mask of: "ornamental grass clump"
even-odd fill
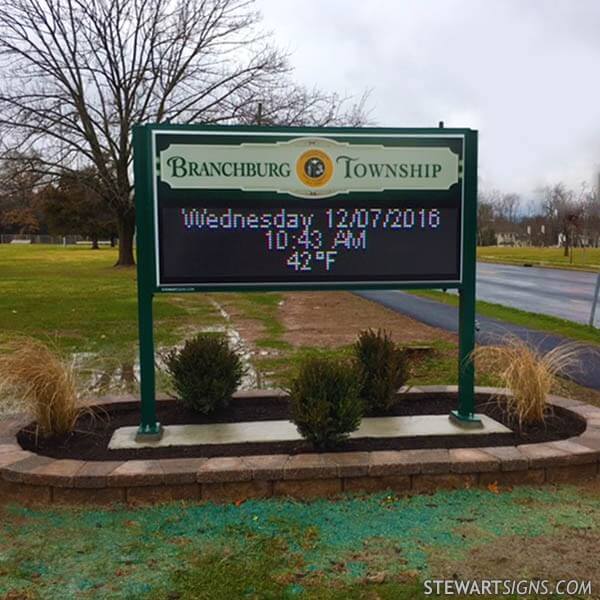
[[[181,402],[191,409],[206,414],[227,406],[229,400],[240,384],[245,371],[243,364],[235,349],[231,348],[225,334],[201,333],[191,339],[186,341],[182,349],[170,352],[166,357],[166,366],[176,392]]]
[[[399,388],[404,385],[408,377],[408,367],[406,354],[404,350],[396,345],[387,331],[368,329],[360,333],[353,347],[354,354],[361,378],[361,396],[364,401],[366,410],[370,412],[387,412],[393,407],[397,400],[397,393]]]
[[[350,433],[359,427],[363,414],[363,403],[360,397],[360,376],[355,366],[351,363],[330,358],[312,357],[301,364],[298,375],[291,381],[290,394],[292,419],[301,435],[319,449],[326,449],[334,447],[348,437]]]
[[[511,393],[506,397],[500,397],[505,400],[508,414],[515,419],[520,427],[525,424],[541,423],[545,421],[548,411],[547,397],[550,392],[562,388],[559,376],[578,368],[580,348],[577,344],[563,344],[543,354],[518,338],[510,336],[500,345],[479,347],[472,353],[478,366],[490,371],[498,376],[504,386]]]
[[[45,344],[37,340],[29,338],[16,338],[0,344],[0,389],[4,395],[10,395],[17,398],[23,402],[26,410],[35,420],[38,431],[43,437],[60,436],[72,431],[76,421],[83,409],[78,406],[78,398],[75,375],[72,363],[67,362]]]

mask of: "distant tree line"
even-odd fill
[[[561,183],[542,188],[538,201],[525,203],[520,195],[512,193],[502,193],[496,190],[480,192],[478,200],[478,246],[496,245],[562,246],[566,256],[572,246],[600,246],[600,203],[599,190],[590,188],[584,184],[576,191]]]
[[[117,222],[114,214],[96,191],[98,187],[98,176],[91,167],[74,172],[70,170],[57,177],[49,178],[44,176],[39,169],[33,168],[36,159],[23,156],[12,156],[10,160],[5,160],[0,163],[0,232],[12,234],[47,234],[57,236],[78,235],[91,239],[93,249],[97,248],[99,239],[115,240],[117,233]]]

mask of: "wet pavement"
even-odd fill
[[[432,326],[458,333],[458,308],[429,299],[398,291],[370,291],[357,293],[362,297],[375,301],[389,308]],[[572,341],[562,337],[477,315],[479,330],[476,334],[477,344],[498,344],[507,334],[516,336],[537,348],[542,352],[546,352],[555,347]],[[582,345],[580,357],[580,368],[568,373],[569,378],[581,385],[595,389],[600,390],[600,351],[595,347]],[[532,303],[528,310],[539,312],[536,304]]]
[[[477,267],[477,299],[524,310],[553,316],[587,324],[589,319],[597,277],[597,273],[534,267],[528,267],[478,262]],[[600,310],[596,311],[596,326],[600,326]]]

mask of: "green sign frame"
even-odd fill
[[[133,136],[136,220],[136,241],[138,288],[138,315],[140,362],[141,420],[137,439],[159,439],[163,431],[156,417],[155,382],[155,360],[153,330],[153,298],[160,293],[222,291],[324,290],[426,289],[443,287],[457,289],[459,297],[459,395],[458,408],[449,415],[454,421],[467,427],[480,427],[481,423],[474,413],[474,365],[471,357],[475,341],[475,277],[476,251],[478,131],[470,129],[440,128],[324,128],[233,126],[206,126],[153,124],[134,126]],[[462,225],[460,279],[455,281],[430,281],[414,283],[388,282],[281,284],[277,283],[226,285],[165,285],[160,282],[157,260],[158,245],[156,209],[156,186],[158,163],[155,141],[158,134],[188,134],[193,133],[225,133],[241,143],[248,139],[263,135],[276,136],[280,139],[294,139],[308,136],[334,140],[360,136],[364,140],[378,144],[392,137],[418,138],[423,141],[454,137],[462,139]]]

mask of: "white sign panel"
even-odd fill
[[[339,142],[325,138],[303,137],[284,142],[268,143],[244,143],[236,145],[173,144],[159,153],[159,178],[173,189],[237,189],[245,191],[271,191],[290,194],[300,198],[330,197],[340,193],[359,192],[380,192],[386,190],[446,190],[459,181],[459,157],[447,147],[412,147],[373,145]]]

